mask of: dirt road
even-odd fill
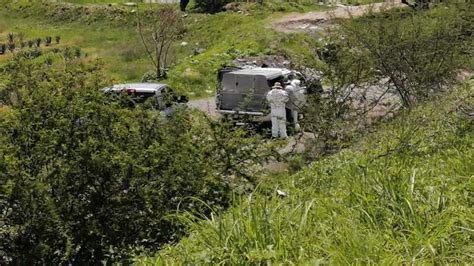
[[[356,6],[338,6],[335,10],[320,12],[296,13],[289,14],[273,22],[273,29],[283,32],[291,33],[292,32],[314,32],[334,25],[333,18],[345,18],[361,16],[366,12],[370,10],[377,12],[387,9],[404,6],[399,0],[395,0],[390,2]],[[188,104],[189,107],[198,109],[212,116],[217,116],[216,108],[215,97],[202,98],[204,99],[191,100]]]
[[[217,116],[216,107],[216,101],[215,97],[210,97],[206,98],[188,101],[188,107],[197,109],[211,116]]]
[[[366,12],[370,10],[377,12],[391,8],[405,6],[398,0],[393,0],[395,1],[367,5],[353,6],[347,6],[339,5],[336,9],[329,11],[325,11],[302,13],[291,13],[277,20],[272,24],[272,28],[278,31],[287,33],[298,32],[314,32],[326,29],[334,24],[334,18],[345,18],[361,16]]]

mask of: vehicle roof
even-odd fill
[[[119,91],[126,89],[133,89],[137,91],[138,92],[154,92],[154,91],[162,89],[168,86],[167,84],[157,83],[125,83],[123,84],[118,84],[111,86],[113,87],[106,88],[106,90]]]
[[[277,68],[253,68],[249,69],[244,69],[232,71],[224,74],[244,75],[249,76],[263,76],[267,78],[268,79],[272,79],[277,78],[283,75],[290,73],[290,71],[285,69]]]

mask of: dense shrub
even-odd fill
[[[104,81],[99,68],[77,65],[71,61],[61,71],[19,58],[2,69],[1,103],[10,105],[0,113],[0,261],[28,264],[88,263],[127,258],[129,251],[137,246],[156,249],[162,244],[176,239],[184,232],[172,214],[183,210],[205,214],[203,205],[226,206],[229,201],[229,193],[235,186],[248,183],[252,176],[249,170],[260,158],[261,142],[258,138],[244,138],[241,131],[231,131],[223,125],[205,119],[182,108],[177,108],[173,118],[168,120],[158,112],[140,107],[133,109],[121,109],[121,101],[113,101],[99,91]]]
[[[350,48],[355,56],[354,61],[362,60],[367,62],[366,69],[373,69],[373,75],[376,80],[388,79],[386,88],[396,91],[401,101],[405,107],[411,107],[416,100],[423,100],[453,84],[458,70],[467,66],[472,54],[472,47],[473,38],[469,30],[474,14],[468,7],[462,5],[435,8],[429,11],[403,10],[398,10],[377,14],[373,14],[343,23],[341,29],[338,33],[344,38],[340,45]]]
[[[472,225],[474,218],[472,177],[474,153],[472,148],[473,134],[473,122],[468,113],[473,105],[473,83],[425,105],[416,107],[412,112],[407,112],[367,137],[356,146],[316,162],[295,175],[271,180],[266,184],[287,193],[284,198],[258,190],[236,202],[225,214],[208,219],[189,220],[193,233],[176,245],[166,247],[154,257],[136,259],[139,265],[211,265],[221,263],[231,265],[304,265],[323,264],[334,265],[357,264],[391,265],[410,264],[470,264],[473,247]]]
[[[230,0],[196,0],[196,6],[197,8],[203,10],[201,11],[213,13],[221,11],[224,6],[228,3],[233,2]]]
[[[400,109],[413,107],[416,103],[430,98],[454,86],[459,70],[472,68],[472,47],[473,37],[469,27],[474,17],[473,11],[464,5],[454,6],[449,5],[425,11],[413,10],[407,8],[377,13],[370,12],[365,16],[344,21],[339,28],[330,29],[324,40],[326,44],[318,48],[317,54],[320,60],[311,67],[319,70],[325,89],[320,93],[313,94],[309,98],[302,125],[305,130],[315,133],[316,137],[312,149],[308,149],[308,155],[312,157],[336,151],[348,144],[352,139],[368,130],[368,125],[392,116]],[[303,69],[309,68],[306,61]]]

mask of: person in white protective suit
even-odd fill
[[[306,94],[306,89],[303,87],[301,87],[301,81],[296,79],[290,82],[290,84],[285,87],[285,91],[287,91],[289,95],[289,100],[287,104],[287,107],[291,112],[292,119],[295,130],[298,131],[300,130],[300,127],[298,119],[298,113],[305,105],[307,101]]]
[[[271,109],[272,134],[272,137],[277,138],[287,138],[286,121],[286,113],[285,106],[289,99],[288,93],[285,91],[278,81],[272,88],[272,90],[267,94],[266,98],[270,105]]]

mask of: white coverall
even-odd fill
[[[287,138],[286,121],[286,113],[285,106],[289,99],[288,93],[284,90],[283,90],[281,86],[276,85],[272,89],[267,95],[267,101],[269,102],[271,109],[272,134],[272,137],[277,138]]]
[[[300,126],[298,120],[298,111],[302,109],[305,105],[307,100],[306,97],[306,92],[305,88],[301,87],[301,81],[296,79],[291,81],[290,85],[287,85],[285,88],[289,95],[289,100],[287,106],[288,109],[290,109],[295,130],[300,130]]]

